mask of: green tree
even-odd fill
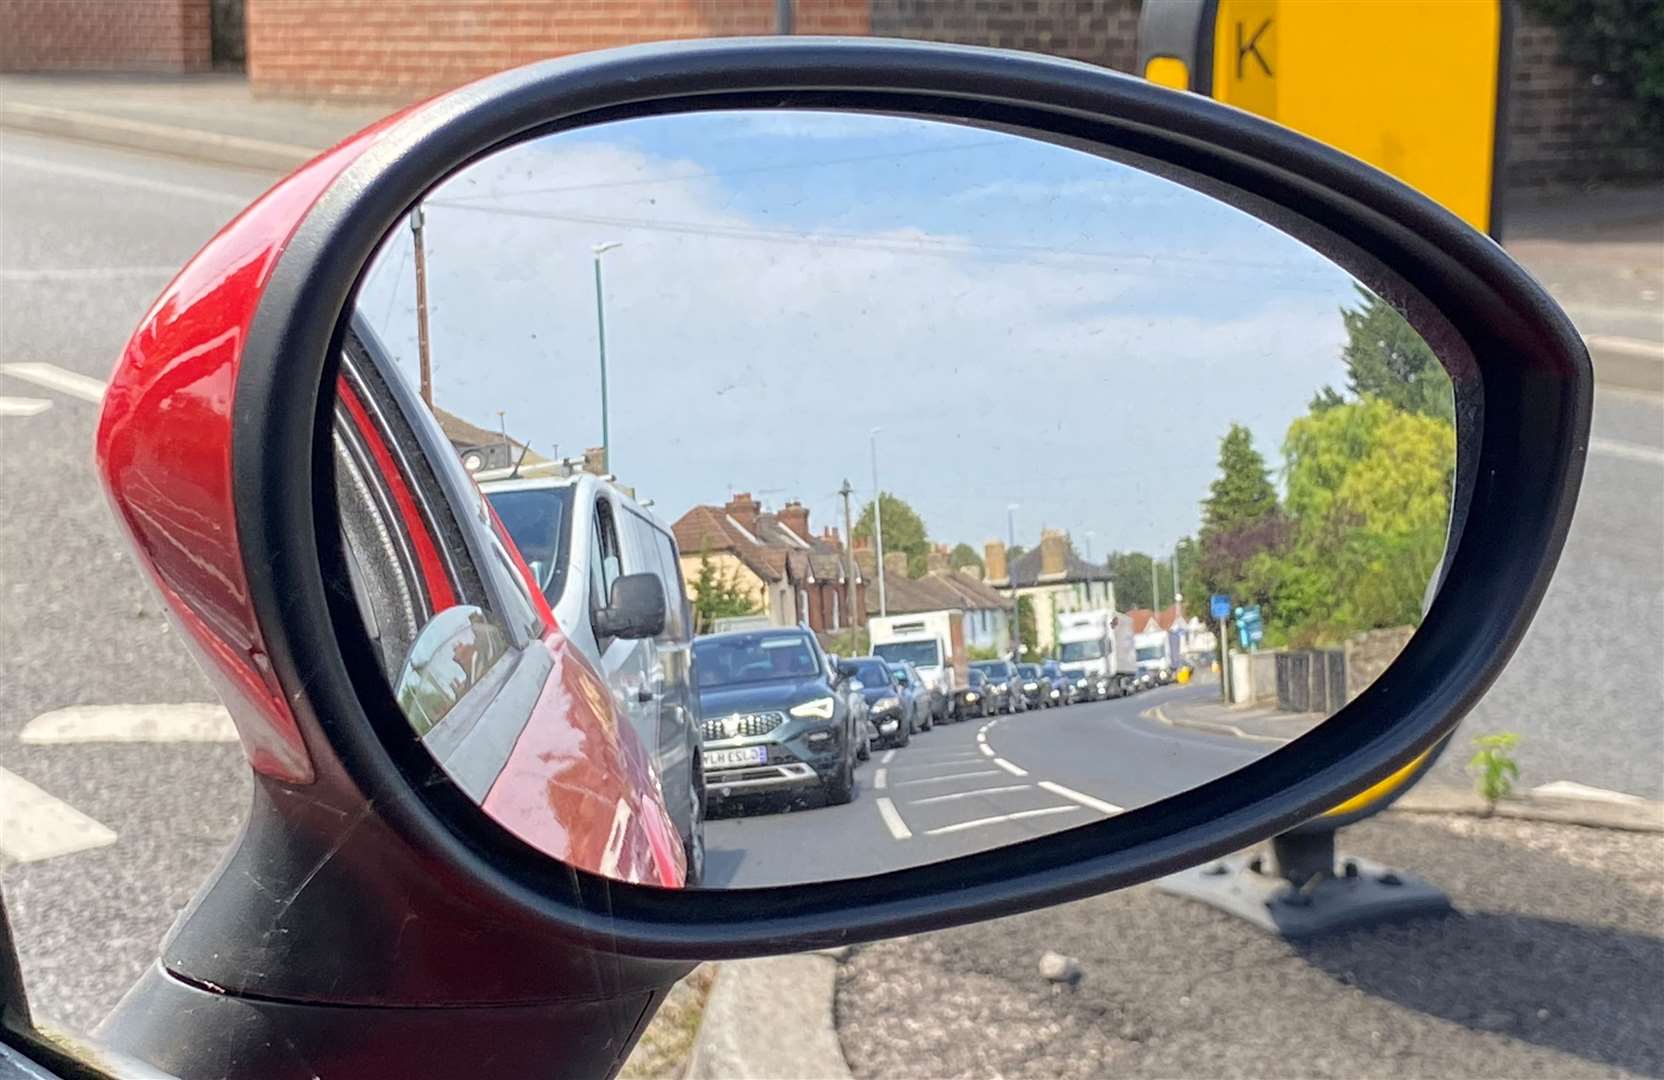
[[[1380,398],[1369,396],[1308,414],[1291,423],[1284,445],[1288,531],[1283,544],[1253,560],[1248,574],[1270,605],[1267,622],[1292,645],[1327,644],[1364,629],[1419,624],[1424,595],[1445,548],[1455,456],[1454,426],[1434,416],[1410,412]]]
[[[1018,642],[1022,649],[1022,657],[1027,658],[1038,655],[1038,641],[1037,618],[1031,597],[1021,595],[1018,599]]]
[[[1391,305],[1361,285],[1354,287],[1358,295],[1357,306],[1340,311],[1348,338],[1341,352],[1348,374],[1348,388],[1355,397],[1375,396],[1408,412],[1431,416],[1454,424],[1454,396],[1450,377],[1428,344]],[[1345,399],[1330,387],[1324,387],[1313,402],[1313,412],[1341,404]]]
[[[980,572],[985,570],[983,560],[969,544],[959,543],[950,552],[949,561],[951,568],[958,569],[974,568]]]
[[[930,543],[924,521],[907,502],[887,492],[881,495],[884,552],[905,552],[908,557],[908,573],[910,577],[919,577],[925,572]],[[863,508],[854,528],[854,539],[872,543],[874,533],[873,504],[869,501]]]
[[[699,571],[693,584],[696,632],[702,633],[709,632],[717,619],[754,614],[761,610],[731,569],[725,571],[716,566],[705,552],[700,555]]]
[[[1210,494],[1203,504],[1203,541],[1212,533],[1217,533],[1247,523],[1257,522],[1277,510],[1277,498],[1264,457],[1253,447],[1251,431],[1240,424],[1233,423],[1220,443],[1218,476],[1210,486]]]
[[[1220,442],[1219,471],[1202,506],[1202,527],[1197,542],[1194,569],[1198,605],[1214,593],[1229,595],[1236,604],[1264,603],[1268,597],[1261,559],[1285,547],[1288,533],[1264,457],[1253,446],[1251,432],[1245,427],[1234,422]]]

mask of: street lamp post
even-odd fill
[[[887,614],[887,606],[881,508],[881,491],[879,487],[876,436],[882,429],[875,427],[869,430],[871,452],[874,498],[874,528],[880,607],[880,616],[884,618]]]
[[[1013,603],[1011,614],[1011,640],[1014,644],[1014,657],[1020,659],[1021,651],[1020,602],[1015,582],[1014,565],[1015,534],[1014,515],[1020,504],[1012,503],[1007,505],[1008,521],[1008,539],[1006,569],[1008,586],[1011,587]]]
[[[595,291],[600,377],[602,444],[601,464],[603,473],[610,473],[610,450],[607,365],[601,258],[604,253],[622,246],[622,241],[607,241],[592,246]]]

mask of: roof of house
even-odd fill
[[[671,528],[682,555],[730,553],[765,581],[824,582],[844,582],[846,573],[841,547],[820,538],[806,540],[791,530],[773,513],[760,513],[753,528],[747,530],[721,506],[700,505],[689,509]]]
[[[506,437],[500,432],[488,430],[463,419],[434,404],[432,412],[446,438],[459,450],[469,448],[503,443]],[[526,448],[524,443],[508,437],[507,442],[513,448],[512,452],[517,459],[524,451],[524,464],[538,464],[547,459]]]
[[[1008,600],[981,580],[960,570],[935,571],[931,576],[954,591],[963,601],[966,608],[972,610],[992,609],[1003,610],[1008,606]]]
[[[1112,575],[1106,566],[1088,562],[1081,558],[1071,549],[1064,549],[1065,571],[1062,576],[1050,576],[1041,581],[1042,549],[1037,547],[1025,551],[1011,564],[1009,571],[1012,577],[1012,585],[1019,588],[1031,587],[1043,584],[1056,584],[1091,581],[1111,581]]]
[[[1177,605],[1171,605],[1156,613],[1147,608],[1137,608],[1129,610],[1126,614],[1131,621],[1134,634],[1143,633],[1149,629],[1153,619],[1155,629],[1172,630],[1176,623],[1181,625],[1185,622],[1181,608]]]

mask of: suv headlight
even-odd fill
[[[800,718],[831,719],[835,711],[835,699],[831,697],[823,697],[811,700],[792,707],[789,711],[792,716]]]
[[[900,704],[899,698],[894,696],[889,696],[878,699],[872,706],[873,710],[881,711],[899,708]]]

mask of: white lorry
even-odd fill
[[[1123,614],[1106,609],[1062,613],[1058,615],[1058,658],[1063,671],[1072,674],[1085,674],[1106,680],[1108,695],[1121,696],[1131,692],[1137,672],[1134,637],[1129,619]]]
[[[1177,659],[1174,655],[1174,637],[1167,631],[1160,628],[1152,619],[1147,630],[1134,636],[1139,683],[1144,688],[1162,685],[1171,682],[1177,667]]]
[[[956,691],[966,680],[968,659],[964,650],[963,614],[957,610],[870,618],[868,622],[872,653],[888,662],[910,662],[931,691],[931,706],[937,721],[946,721],[953,707]]]

